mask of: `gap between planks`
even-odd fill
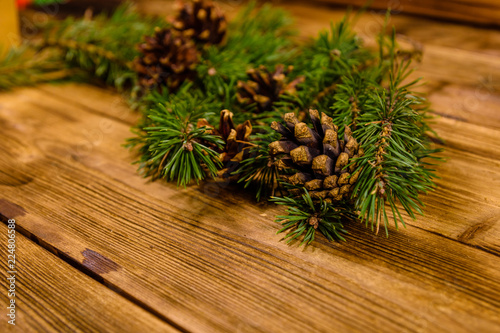
[[[58,331],[100,331],[112,332],[135,331],[146,329],[150,332],[183,332],[169,323],[162,321],[124,298],[120,295],[94,281],[79,270],[74,268],[62,261],[46,250],[16,226],[16,289],[16,304],[16,326],[8,324],[5,318],[1,320],[0,327],[1,332],[12,332],[21,330],[25,332]],[[0,216],[0,233],[7,235],[7,218]],[[0,295],[3,304],[10,302],[6,291]],[[7,258],[7,247],[2,245],[0,252],[3,258]],[[8,290],[6,280],[2,279],[1,285],[3,290]]]

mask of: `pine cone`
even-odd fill
[[[156,87],[160,89],[163,85],[175,90],[183,81],[193,79],[196,73],[194,70],[198,60],[198,55],[197,50],[193,42],[169,29],[162,29],[156,28],[154,35],[144,37],[145,42],[138,45],[138,49],[143,55],[134,60],[134,67],[139,77],[139,83],[142,87],[150,89]]]
[[[256,112],[259,113],[272,110],[273,103],[279,100],[280,96],[285,93],[292,94],[296,93],[296,85],[302,82],[306,79],[302,76],[298,77],[291,82],[287,82],[287,76],[293,68],[293,66],[289,66],[285,71],[285,66],[280,64],[275,67],[275,71],[272,73],[264,66],[260,66],[259,69],[251,69],[246,72],[250,80],[246,82],[240,81],[237,82],[238,89],[237,98],[240,103],[249,105],[252,104],[256,104]]]
[[[293,176],[286,177],[286,181],[292,185],[303,186],[310,192],[312,198],[318,199],[322,198],[329,202],[349,199],[353,186],[357,180],[359,172],[352,174],[356,168],[354,164],[344,169],[355,158],[363,154],[349,127],[345,126],[344,140],[338,140],[338,128],[330,117],[322,112],[320,120],[318,110],[308,110],[313,125],[312,129],[305,123],[299,122],[293,113],[287,113],[284,117],[285,125],[273,121],[271,126],[274,130],[281,134],[282,138],[278,141],[272,142],[269,146],[271,156],[281,156],[281,163],[297,171]]]
[[[252,126],[249,120],[235,127],[232,119],[233,113],[228,110],[221,110],[219,128],[218,130],[211,126],[206,119],[199,119],[197,126],[199,128],[204,126],[207,127],[210,134],[219,136],[224,140],[225,144],[223,150],[213,148],[220,153],[220,160],[225,164],[232,160],[238,162],[239,154],[247,147],[252,130]]]
[[[195,0],[189,3],[184,3],[181,1],[179,5],[180,9],[178,14],[173,23],[173,27],[185,36],[193,39],[197,42],[204,44],[218,44],[223,41],[226,33],[227,23],[225,17],[218,7],[215,6],[212,2],[200,0]]]

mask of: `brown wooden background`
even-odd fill
[[[497,0],[311,0],[307,1],[299,0],[262,0],[259,2],[269,2],[278,5],[286,6],[290,4],[301,5],[309,7],[327,6],[343,8],[350,6],[357,8],[365,6],[369,3],[372,10],[379,10],[383,12],[390,8],[393,14],[411,14],[446,20],[479,24],[483,25],[500,26],[500,2]],[[89,6],[96,8],[110,8],[115,6],[122,2],[122,0],[109,0],[105,1],[93,0],[72,0],[65,6],[69,8],[85,8]],[[245,0],[214,0],[224,5],[234,7],[242,4]],[[161,2],[165,3],[167,1],[150,0],[136,0],[135,3]]]
[[[465,22],[499,26],[500,24],[500,2],[496,0],[372,0],[370,8],[384,10],[390,8],[393,13],[398,14],[402,13],[409,14],[415,14],[427,16],[440,19],[446,19]],[[369,1],[363,0],[313,0],[319,3],[338,5],[349,5],[359,7],[365,6]]]
[[[44,85],[0,94],[0,214],[3,220],[15,218],[22,235],[18,235],[18,327],[9,327],[5,321],[6,279],[2,279],[0,297],[0,332],[164,332],[168,331],[201,332],[500,332],[500,107],[500,31],[403,15],[395,15],[391,20],[404,40],[410,38],[424,45],[424,57],[415,75],[424,77],[427,83],[424,87],[438,117],[433,127],[443,139],[445,163],[438,167],[438,190],[422,198],[426,205],[425,216],[409,222],[406,229],[391,229],[389,238],[373,233],[360,224],[349,224],[347,243],[330,243],[320,236],[314,244],[304,249],[284,244],[272,217],[282,210],[272,205],[255,202],[249,194],[211,182],[183,190],[163,182],[150,183],[137,175],[133,155],[121,146],[140,115],[130,110],[117,92],[83,84]],[[343,9],[282,2],[293,15],[302,36],[311,36],[345,14]],[[383,21],[377,11],[367,11],[355,28],[369,42]],[[168,14],[171,3],[145,0],[138,5],[144,12]],[[6,258],[6,237],[0,235],[0,258]],[[231,4],[226,7],[231,13],[239,7]],[[0,234],[6,234],[6,227],[0,224]]]

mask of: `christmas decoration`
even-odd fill
[[[345,240],[346,229],[342,225],[358,219],[377,232],[382,224],[387,235],[390,217],[396,226],[404,224],[402,210],[415,219],[415,213],[423,213],[419,195],[434,189],[432,163],[437,151],[430,146],[432,132],[428,124],[427,101],[412,89],[418,81],[410,81],[412,52],[399,52],[394,33],[386,36],[385,27],[378,37],[378,50],[364,47],[361,39],[352,31],[348,16],[310,42],[295,44],[286,13],[266,5],[259,8],[252,2],[231,22],[227,23],[222,13],[210,2],[196,1],[181,5],[171,25],[163,20],[139,15],[128,5],[121,7],[110,17],[101,15],[91,19],[68,20],[49,26],[42,40],[17,51],[10,59],[29,57],[30,52],[43,50],[47,61],[35,61],[19,67],[0,61],[0,89],[42,81],[63,70],[57,78],[96,78],[129,94],[129,102],[143,114],[142,120],[133,128],[135,135],[126,145],[140,154],[137,161],[140,174],[155,180],[175,181],[181,188],[210,178],[242,184],[242,190],[254,190],[257,200],[267,199],[288,207],[286,215],[276,217],[288,242],[311,243],[319,232],[329,240]]]

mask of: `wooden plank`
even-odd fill
[[[447,196],[434,196],[435,211],[429,204],[428,223],[447,237],[412,226],[401,232],[392,231],[389,239],[374,235],[359,225],[349,225],[350,234],[347,244],[328,243],[319,239],[317,244],[302,251],[278,241],[282,238],[273,234],[278,228],[270,218],[278,212],[277,208],[261,204],[257,205],[249,198],[212,184],[180,190],[171,184],[149,183],[136,176],[129,153],[119,146],[129,134],[128,125],[62,102],[34,89],[25,89],[0,98],[3,129],[0,146],[23,167],[24,177],[32,180],[21,186],[2,186],[8,203],[0,211],[7,211],[14,203],[27,211],[19,222],[21,226],[57,251],[84,265],[83,253],[87,247],[113,261],[123,269],[99,274],[105,282],[146,304],[182,327],[196,331],[244,330],[285,331],[330,331],[334,322],[335,329],[361,331],[375,327],[385,331],[419,330],[440,331],[500,330],[498,311],[500,304],[500,257],[462,244],[440,227],[451,225],[472,233],[472,221],[433,220],[433,215],[445,208],[449,213],[462,206],[461,214],[478,214],[477,207],[498,209],[498,189],[487,196],[496,200],[488,206],[475,198],[459,197],[447,207],[442,203]],[[498,169],[489,169],[493,160],[457,151],[447,165],[453,172],[453,163],[470,165],[466,157],[498,176]],[[489,176],[480,172],[467,180],[459,190],[471,185],[487,188]],[[111,122],[110,130],[94,137],[85,151],[88,134],[106,120]],[[495,251],[499,237],[492,235],[486,245],[488,251]],[[497,229],[482,230],[484,236]],[[462,241],[467,242],[467,236],[461,231]],[[410,313],[403,318],[393,313]],[[78,90],[68,92],[75,96]]]
[[[446,140],[445,145],[446,150],[443,156],[448,161],[438,167],[437,174],[442,178],[437,180],[438,190],[429,194],[424,201],[427,206],[424,217],[420,217],[414,222],[408,222],[413,225],[445,236],[489,249],[497,253],[500,245],[500,232],[497,224],[480,236],[488,241],[484,242],[479,238],[469,237],[465,240],[461,235],[480,224],[491,215],[496,214],[500,203],[500,172],[499,166],[500,154],[497,148],[500,136],[500,131],[449,118],[443,117],[436,120],[433,126],[440,136]],[[98,170],[111,176],[117,177],[117,169],[121,170],[120,177],[131,180],[134,176],[132,171],[119,160],[131,161],[131,157],[125,150],[121,150],[115,143],[107,141],[105,146],[97,147],[99,156],[92,154],[78,154],[80,162],[87,166]],[[47,99],[42,106],[46,108],[64,108],[64,104],[56,100]],[[106,98],[99,98],[99,104],[88,101],[89,108],[100,108],[102,103],[106,110]],[[106,155],[106,151],[110,151],[117,158],[103,164],[101,160]],[[43,92],[55,93],[57,89],[46,86],[42,86]],[[141,189],[142,181],[128,183],[135,188]],[[33,100],[38,100],[36,92],[31,92]],[[157,192],[159,196],[165,190],[160,186]],[[88,123],[82,128],[89,128],[93,125]],[[124,141],[127,136],[126,132],[120,139]],[[66,144],[75,145],[78,139]],[[79,91],[78,86],[72,86],[75,91]],[[86,96],[76,92],[74,96]],[[112,172],[107,168],[113,164]],[[26,107],[29,113],[32,107]],[[174,190],[171,195],[176,195]],[[101,122],[97,119],[93,122]]]
[[[442,46],[496,55],[500,55],[500,33],[494,29],[475,28],[471,26],[418,17],[404,15],[399,12],[393,12],[389,21],[389,26],[394,25],[398,33],[412,39],[421,44]],[[283,8],[292,14],[295,26],[301,36],[309,36],[320,30],[328,29],[330,21],[336,22],[342,19],[346,14],[345,8],[340,8],[321,5],[313,5],[309,2],[305,4],[301,1],[277,1],[272,4]],[[368,10],[357,17],[355,28],[356,32],[365,38],[372,38],[374,34],[378,33],[384,24],[385,16],[385,10]],[[140,11],[149,14],[171,16],[175,13],[173,6],[174,1],[156,0],[149,0],[145,1],[137,1],[137,6]],[[220,2],[222,9],[231,20],[241,7],[241,3],[230,2]]]
[[[428,99],[435,114],[448,118],[461,121],[488,128],[496,129],[500,129],[500,113],[497,111],[500,106],[500,92],[494,85],[487,81],[480,83],[475,86],[464,86],[451,83],[433,81],[435,82],[429,82],[428,87],[424,89],[428,91]]]
[[[93,270],[106,284],[151,308],[178,325],[193,331],[324,331],[339,330],[362,331],[500,331],[499,258],[499,169],[497,146],[498,132],[495,120],[489,121],[496,106],[495,92],[489,97],[489,111],[470,109],[470,114],[458,114],[454,107],[447,107],[450,100],[473,95],[480,76],[499,73],[493,40],[481,50],[475,50],[480,42],[470,43],[456,54],[451,40],[445,46],[438,44],[424,59],[432,86],[443,89],[431,95],[437,105],[437,112],[446,116],[438,120],[435,127],[446,141],[448,162],[438,168],[440,189],[426,197],[426,215],[399,232],[392,230],[389,240],[374,235],[358,224],[348,225],[351,234],[347,244],[327,243],[322,239],[303,251],[284,245],[274,233],[279,227],[270,221],[278,210],[274,207],[256,203],[230,188],[212,183],[181,190],[160,182],[149,184],[135,174],[131,155],[119,146],[129,134],[128,125],[138,117],[115,103],[117,96],[86,86],[73,85],[21,90],[9,95],[0,95],[1,154],[13,158],[0,160],[0,189],[5,196],[0,212],[15,215],[23,207],[22,227],[54,252],[69,257],[77,265]],[[300,25],[305,36],[325,27],[332,12],[319,8]],[[87,248],[92,248],[98,258],[108,258],[122,269],[108,272],[85,261]],[[477,112],[488,125],[488,129],[474,116]],[[433,35],[421,33],[429,41]]]
[[[10,289],[4,276],[1,280],[0,302],[2,306],[2,319],[0,323],[0,331],[5,332],[134,332],[142,331],[155,332],[178,332],[176,329],[92,279],[25,237],[18,232],[15,239],[16,249],[15,300],[16,309],[15,326],[8,323],[6,319],[6,308],[10,301],[6,291]],[[0,231],[3,243],[0,247],[0,254],[6,265],[7,259],[7,226],[0,222]],[[22,214],[14,214],[19,217],[18,221],[23,219]]]
[[[423,65],[415,74],[433,78],[427,88],[436,113],[452,119],[459,120],[486,127],[498,128],[499,123],[496,110],[499,106],[500,96],[497,90],[497,83],[493,81],[480,82],[480,78],[495,72],[494,65],[499,63],[498,59],[492,51],[494,43],[500,36],[499,32],[467,27],[454,26],[448,31],[463,32],[455,39],[445,43],[446,47],[439,45],[442,41],[433,42],[431,38],[437,27],[449,27],[449,25],[438,23],[430,28],[426,28],[427,24],[420,24],[413,30],[407,27],[414,23],[411,18],[397,16],[393,18],[397,27],[405,25],[408,33],[422,30],[420,37],[426,37],[425,42],[431,44],[430,55],[426,55]],[[494,159],[497,155],[496,143],[498,139],[498,131],[484,131],[479,127],[469,127],[463,132],[459,123],[442,119],[439,123],[445,123],[445,127],[437,128],[441,135],[451,134],[447,141],[448,147],[454,147]],[[326,26],[329,19],[339,19],[345,14],[341,11],[329,10],[294,4],[286,4],[287,9],[296,14],[302,34],[309,35]],[[430,230],[458,238],[463,232],[477,224],[472,217],[465,224],[449,224],[445,221],[437,223],[436,228],[431,228],[435,223],[429,223]],[[76,98],[79,102],[94,110],[115,110],[109,107],[109,98]],[[382,24],[382,19],[373,13],[368,13],[360,18],[356,27],[359,32],[376,32],[369,29],[371,23]],[[449,47],[464,37],[468,41],[473,40],[482,41],[458,51]],[[45,85],[44,90],[59,98],[65,98],[66,93],[60,89]],[[154,6],[154,2],[143,3],[142,10],[148,11],[154,8],[156,12],[161,12],[163,7]],[[462,188],[467,194],[469,188],[475,188],[481,181],[488,185],[488,180],[484,179],[476,183],[471,182]],[[477,61],[464,72],[463,63],[471,60]],[[462,202],[458,202],[454,207],[460,212],[464,206]],[[485,45],[479,52],[473,48]],[[476,138],[476,131],[481,132],[481,138]],[[446,82],[451,80],[462,82],[460,84]],[[472,164],[477,160],[473,157],[469,157]],[[471,134],[465,141],[462,136]],[[441,199],[431,194],[433,200]],[[95,94],[99,94],[98,89],[94,89]],[[88,92],[82,92],[82,96],[86,96]],[[499,234],[492,232],[493,237]],[[490,190],[486,187],[482,192]],[[464,47],[459,42],[458,47]],[[486,38],[479,37],[486,34]],[[456,166],[451,163],[451,168]],[[477,168],[482,169],[480,164]]]
[[[389,1],[385,0],[374,0],[371,4],[371,8],[375,8],[384,11],[390,8],[397,13],[417,14],[442,19],[456,20],[471,23],[477,23],[491,25],[498,25],[500,20],[500,4],[494,0],[422,0],[418,1],[408,0]],[[363,7],[367,2],[363,0],[314,0],[317,2],[327,4]]]
[[[437,120],[434,127],[442,137],[446,139],[446,151],[444,156],[449,162],[440,165],[437,172],[442,179],[437,181],[439,190],[430,194],[425,201],[428,206],[426,217],[420,218],[412,224],[425,227],[432,231],[457,239],[461,234],[481,221],[483,212],[490,212],[491,207],[500,207],[500,186],[491,186],[499,184],[498,160],[500,156],[497,150],[499,131],[488,129],[443,117]],[[73,138],[65,143],[76,150],[72,153],[67,152],[69,158],[76,158],[89,167],[93,168],[117,178],[117,169],[123,170],[120,177],[124,179],[134,178],[134,170],[128,165],[132,160],[132,156],[109,137],[105,139],[105,133],[99,130],[99,125],[105,121],[99,118],[87,118],[81,126],[81,133],[78,137],[63,121],[60,126],[61,136]],[[47,97],[39,98],[49,87],[44,87],[43,93],[26,89],[23,98],[35,101],[39,107],[60,110],[68,109],[73,115],[81,111],[74,110],[60,101]],[[55,124],[49,117],[44,116],[37,130],[41,135],[46,127],[46,135],[50,135]],[[497,247],[500,243],[500,234],[493,229],[488,232],[491,233],[492,246]],[[117,142],[124,142],[129,135],[125,124],[120,130],[121,134]],[[28,103],[25,113],[17,116],[20,122],[32,112],[34,106]],[[442,219],[442,204],[447,202],[450,208],[445,210],[450,219]],[[453,195],[450,203],[450,192],[446,189],[451,186],[461,196]],[[106,107],[106,99],[100,98],[99,101],[112,113],[113,111]],[[75,90],[74,96],[82,96],[76,86],[72,86]],[[139,180],[134,187],[140,189],[143,181]],[[476,172],[468,171],[472,164]],[[487,202],[482,196],[487,193]],[[22,165],[16,169],[22,171]],[[104,164],[103,157],[108,160]],[[104,157],[111,154],[112,158]],[[22,105],[17,104],[18,110]],[[115,169],[108,169],[112,165]],[[97,103],[93,108],[98,108]]]

